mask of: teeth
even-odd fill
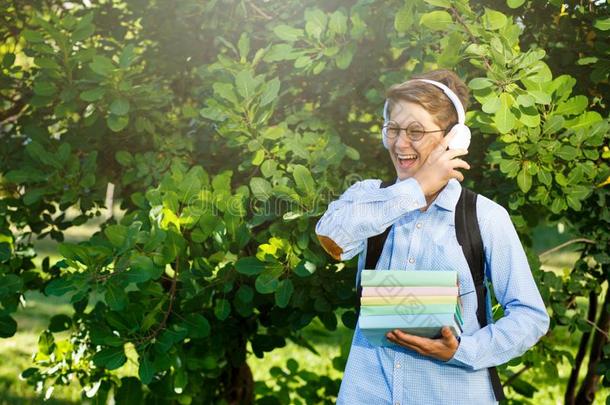
[[[409,154],[407,155],[397,155],[398,158],[403,160],[408,159],[416,159],[417,157],[417,155],[413,154]]]

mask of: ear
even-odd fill
[[[447,136],[452,133],[453,137],[448,145],[449,149],[468,149],[471,139],[471,133],[469,128],[464,124],[457,123],[453,126]]]

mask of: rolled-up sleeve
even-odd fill
[[[325,212],[316,225],[316,234],[323,248],[336,260],[347,260],[355,256],[363,250],[365,241],[370,237],[381,233],[399,218],[406,213],[426,206],[426,200],[419,184],[415,179],[410,178],[385,188],[379,188],[380,180],[373,179],[357,182],[345,191],[338,200],[331,202]]]
[[[535,344],[548,330],[550,321],[546,308],[531,272],[524,250],[508,213],[503,207],[494,203],[493,208],[480,220],[481,234],[485,248],[486,275],[491,280],[496,298],[504,310],[504,314],[497,322],[488,324],[471,335],[462,335],[460,343],[453,357],[447,363],[465,367],[475,370],[499,365],[521,355]]]

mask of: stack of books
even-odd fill
[[[462,333],[463,322],[461,304],[459,298],[456,271],[392,270],[362,270],[361,275],[362,291],[359,324],[361,331],[373,346],[391,346],[395,344],[386,338],[386,333],[397,328],[409,334],[425,337],[436,338],[441,336],[440,330],[444,326],[448,326],[456,337]]]

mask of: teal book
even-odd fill
[[[362,287],[381,286],[395,287],[412,286],[426,286],[449,287],[455,287],[457,284],[457,271],[404,270],[362,270],[361,275],[361,283]]]
[[[459,306],[455,304],[423,304],[413,303],[415,304],[393,305],[363,305],[360,309],[360,313],[362,316],[373,315],[407,315],[428,314],[451,313],[459,311]]]
[[[455,336],[460,336],[462,332],[461,323],[454,312],[450,313],[438,314],[394,315],[359,316],[359,325],[361,332],[373,346],[394,346],[395,344],[386,338],[386,333],[395,329],[399,329],[407,333],[423,337],[434,338],[439,338],[441,335],[440,331],[443,326],[448,326]]]

